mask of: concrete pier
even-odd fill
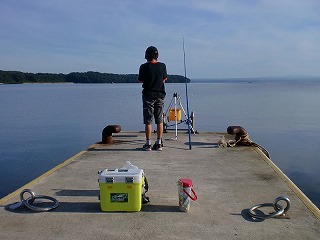
[[[121,132],[113,135],[114,144],[95,144],[15,192],[0,200],[0,239],[149,239],[299,239],[320,239],[320,218],[319,209],[256,147],[237,147],[219,148],[217,143],[225,133],[202,133],[192,136],[192,151],[188,146],[188,134],[179,131],[177,140],[173,140],[175,134],[170,132],[164,135],[164,151],[143,151],[144,133],[138,132]],[[128,161],[144,170],[149,183],[149,189],[147,196],[151,199],[148,204],[143,205],[141,212],[101,212],[99,197],[98,170],[120,168]],[[26,208],[11,210],[5,208],[8,204],[19,201],[19,193],[26,188],[32,189],[36,194],[52,196],[59,201],[59,206],[51,211],[38,213]],[[256,204],[271,203],[279,196],[287,196],[293,204],[284,218],[254,219],[249,216],[248,209]],[[178,207],[177,182],[179,178],[191,178],[199,200],[191,202],[189,213],[181,212]],[[266,215],[272,212],[274,208],[261,208],[256,212],[263,211]]]

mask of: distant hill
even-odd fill
[[[0,71],[0,83],[9,84],[34,83],[138,83],[138,74],[125,74],[103,73],[90,71],[86,72],[73,72],[68,74],[64,74],[60,73],[59,74],[49,73],[27,73],[16,71]],[[182,75],[168,75],[168,83],[184,83],[185,79]],[[187,78],[187,83],[191,80]]]

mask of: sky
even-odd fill
[[[320,0],[89,0],[1,0],[0,29],[0,70],[10,71],[60,73],[95,71],[106,73],[128,74],[137,73],[140,65],[145,62],[144,53],[148,46],[156,46],[159,51],[159,60],[167,65],[168,74],[184,75],[184,60],[183,43],[184,41],[187,77],[192,79],[279,76],[320,76]]]

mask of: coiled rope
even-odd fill
[[[247,132],[245,135],[237,136],[235,137],[235,141],[233,140],[229,140],[228,142],[228,146],[233,147],[237,146],[235,145],[238,144],[244,146],[253,146],[259,148],[270,160],[271,158],[269,152],[262,146],[254,142],[249,139],[249,135]]]
[[[230,140],[226,141],[225,137],[223,136],[221,140],[220,139],[218,143],[220,147],[235,147],[236,145],[243,146],[252,146],[256,147],[262,151],[270,160],[271,158],[269,152],[262,146],[250,140],[249,135],[244,128],[243,128],[239,126],[229,126],[227,129],[228,134],[236,135],[235,136],[235,140]]]

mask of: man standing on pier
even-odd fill
[[[138,79],[142,84],[143,92],[142,90],[143,111],[143,115],[145,127],[146,143],[143,147],[144,150],[151,151],[151,139],[153,116],[157,125],[157,140],[153,146],[152,149],[161,151],[163,146],[162,136],[163,132],[163,109],[164,101],[166,93],[164,84],[167,79],[167,75],[166,66],[164,63],[158,62],[158,51],[156,47],[151,46],[146,49],[145,58],[147,62],[141,65],[139,69],[139,74]]]

